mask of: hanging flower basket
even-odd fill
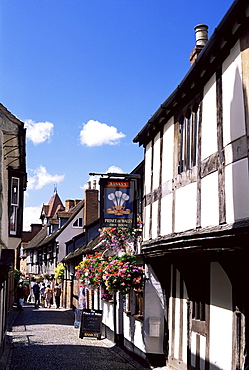
[[[144,271],[143,267],[136,265],[136,257],[133,255],[125,254],[120,257],[117,256],[109,258],[107,266],[106,265],[103,278],[104,277],[106,288],[109,293],[115,293],[119,291],[124,295],[128,293],[130,289],[141,289],[143,281],[143,277]]]
[[[103,277],[103,273],[106,265],[106,261],[102,258],[102,255],[96,252],[94,255],[90,255],[86,257],[81,261],[79,265],[75,267],[76,271],[76,278],[83,281],[84,285],[88,286],[91,288],[96,288],[100,286],[100,285],[104,283]]]
[[[105,247],[110,250],[116,254],[120,251],[127,252],[132,250],[130,249],[134,249],[134,245],[137,240],[141,235],[142,231],[142,227],[141,223],[139,223],[137,228],[119,228],[105,227],[101,229],[100,230],[100,234],[99,241],[105,240]]]

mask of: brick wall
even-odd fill
[[[98,190],[94,189],[86,189],[85,191],[85,195],[84,214],[84,221],[85,225],[88,225],[95,221],[99,218],[98,205]]]

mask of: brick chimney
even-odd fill
[[[65,203],[65,211],[68,211],[75,206],[75,204],[74,200],[68,199],[70,200],[66,200]]]
[[[88,225],[95,221],[99,218],[99,214],[98,197],[98,191],[95,187],[91,190],[91,184],[92,183],[88,182],[88,187],[85,191],[84,206],[84,225]]]
[[[203,24],[198,24],[200,25],[195,26],[196,44],[196,45],[190,55],[190,61],[191,65],[194,63],[197,58],[199,54],[206,44],[208,40],[208,26]]]

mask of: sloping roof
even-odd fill
[[[99,243],[99,235],[86,244],[83,245],[79,248],[74,251],[69,253],[68,255],[63,258],[62,262],[67,262],[71,260],[84,254],[88,254],[89,252],[93,251],[93,248],[97,246]]]
[[[19,126],[23,127],[24,125],[25,124],[21,121],[8,110],[4,105],[0,103],[0,109],[5,116],[11,121]]]
[[[31,249],[36,247],[46,238],[47,234],[47,229],[49,226],[49,224],[47,224],[43,226],[43,227],[34,237],[26,246],[23,246],[23,249]]]
[[[69,224],[78,212],[82,209],[84,205],[84,201],[82,199],[78,204],[69,211],[70,215],[70,216],[65,224],[59,229],[58,229],[51,234],[47,236],[47,229],[49,226],[49,224],[46,224],[40,233],[37,234],[37,240],[36,237],[25,247],[25,249],[30,248],[35,248],[40,247],[56,239],[60,234]],[[41,232],[46,228],[45,234]],[[52,221],[54,224],[54,219]]]
[[[66,209],[65,208],[56,190],[46,206],[45,203],[42,208],[41,217],[43,214],[46,218],[50,218],[55,216],[58,211],[62,210]]]
[[[234,2],[222,20],[192,66],[189,71],[179,85],[157,110],[133,140],[140,145],[147,145],[160,130],[170,117],[177,113],[181,107],[188,103],[190,99],[197,95],[200,91],[200,86],[204,86],[205,84],[223,61],[225,56],[230,52],[230,48],[234,45],[238,38],[238,36],[248,24],[248,2],[243,0],[235,0]]]

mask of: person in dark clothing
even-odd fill
[[[58,282],[57,284],[56,282],[56,285],[54,289],[55,300],[56,304],[56,308],[59,309],[60,305],[61,287],[60,289]]]
[[[35,284],[33,286],[34,301],[35,308],[39,308],[39,304],[40,304],[39,300],[40,294],[40,288],[38,284],[37,283],[36,281]]]

